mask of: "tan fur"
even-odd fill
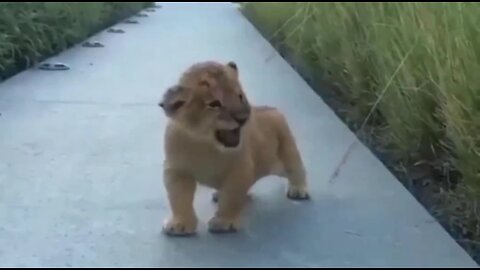
[[[193,199],[197,183],[217,190],[218,210],[209,223],[209,231],[214,232],[233,232],[238,229],[241,213],[248,196],[249,189],[258,180],[269,175],[277,175],[287,178],[289,182],[287,196],[291,199],[309,199],[305,174],[305,170],[293,136],[284,117],[277,109],[268,107],[251,107],[240,84],[236,65],[232,62],[225,65],[214,62],[204,62],[194,65],[182,75],[177,85],[169,89],[160,104],[170,120],[166,128],[165,139],[164,181],[173,215],[164,228],[166,233],[173,235],[189,235],[196,231],[197,219],[193,206]],[[241,126],[238,146],[227,147],[215,138],[215,131],[221,129],[234,129]],[[236,119],[248,119],[242,127]],[[221,104],[221,108],[210,106],[217,101]]]

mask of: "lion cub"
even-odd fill
[[[197,218],[193,207],[194,195],[197,183],[217,190],[215,196],[218,200],[218,209],[215,215],[209,222],[209,231],[213,233],[237,232],[240,215],[248,196],[248,191],[257,180],[268,175],[275,175],[286,177],[289,183],[287,197],[294,200],[304,200],[309,199],[306,180],[306,175],[302,160],[291,132],[283,115],[276,108],[251,106],[240,84],[237,65],[233,62],[223,64],[211,61],[196,63],[183,73],[177,85],[170,87],[159,104],[169,120],[165,134],[165,146],[164,181],[173,215],[163,228],[168,235],[189,235],[195,233],[197,225]]]

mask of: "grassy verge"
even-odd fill
[[[9,77],[43,59],[59,52],[84,39],[90,35],[119,21],[153,4],[153,2],[137,2],[133,3],[111,2],[77,3],[36,2],[6,2],[0,4],[0,81]]]
[[[480,75],[480,5],[472,3],[263,3],[243,2],[243,12],[253,23],[309,81],[319,93],[359,136],[370,147],[453,236],[476,260],[480,262],[480,211],[477,206],[480,196]],[[332,85],[325,91],[324,80]]]

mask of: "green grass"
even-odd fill
[[[366,127],[375,127],[371,137],[382,145],[396,161],[396,166],[407,168],[406,175],[411,175],[417,166],[427,167],[435,187],[436,199],[426,206],[440,218],[452,234],[477,257],[480,238],[480,222],[477,206],[480,196],[480,27],[480,4],[473,3],[254,3],[245,2],[243,6],[244,14],[279,48],[286,48],[296,57],[307,63],[311,73],[337,85],[332,90],[348,110],[342,116],[354,125],[356,132]]]
[[[123,19],[153,4],[153,2],[144,2],[128,3],[116,2],[70,3],[42,2],[6,2],[0,4],[0,80],[5,79],[47,57],[57,53],[86,38],[90,35]]]

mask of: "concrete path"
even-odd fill
[[[360,144],[353,148],[337,177],[330,179],[346,150],[356,138],[300,77],[274,50],[232,4],[166,4],[147,18],[139,18],[139,25],[119,24],[126,34],[101,33],[93,38],[105,44],[106,48],[85,48],[78,46],[59,55],[53,60],[68,63],[72,70],[55,72],[30,69],[0,84],[0,266],[60,267],[65,266],[92,267],[221,267],[315,267],[339,266],[350,267],[425,267],[440,266],[477,267],[468,256],[367,149]],[[166,120],[156,104],[166,88],[175,82],[181,71],[195,61],[211,60],[237,61],[245,88],[252,102],[277,106],[284,111],[298,140],[309,174],[313,200],[309,203],[294,203],[284,197],[285,182],[273,177],[267,178],[253,189],[254,199],[245,213],[245,229],[236,235],[210,235],[205,224],[213,213],[214,205],[210,200],[211,191],[203,188],[196,198],[196,208],[202,222],[196,238],[167,238],[161,234],[161,224],[169,212],[162,183],[162,136]]]

